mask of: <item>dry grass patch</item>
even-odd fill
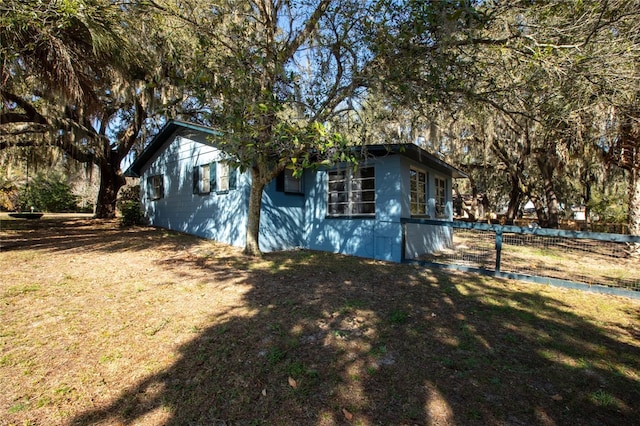
[[[640,416],[637,402],[640,398],[640,301],[538,286],[307,251],[270,254],[259,260],[245,258],[234,248],[188,236],[150,228],[121,228],[114,222],[46,217],[36,222],[1,220],[0,292],[0,425],[98,424],[175,425],[192,424],[452,424],[633,424]]]

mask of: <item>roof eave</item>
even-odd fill
[[[141,153],[133,162],[125,173],[125,176],[134,177],[140,177],[140,173],[145,164],[150,160],[160,147],[177,131],[184,129],[191,130],[207,134],[213,136],[220,136],[222,133],[209,127],[193,123],[177,120],[169,120]]]
[[[376,156],[380,156],[390,154],[396,154],[403,155],[421,163],[429,163],[436,165],[435,169],[445,172],[450,172],[453,178],[468,178],[467,174],[458,169],[435,156],[429,153],[425,150],[417,145],[413,144],[379,144],[377,145],[366,145],[363,149]]]

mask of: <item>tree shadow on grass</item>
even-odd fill
[[[640,397],[640,354],[639,343],[575,315],[562,300],[522,286],[472,275],[437,272],[406,265],[398,265],[317,252],[297,251],[267,255],[263,261],[210,257],[189,260],[193,270],[218,271],[242,269],[246,274],[245,283],[251,287],[242,300],[251,315],[233,317],[213,324],[180,348],[177,361],[160,373],[150,375],[122,393],[110,405],[77,415],[72,424],[139,423],[156,410],[167,412],[167,424],[474,424],[556,424],[613,425],[637,423],[640,414],[637,403]]]
[[[5,251],[22,250],[26,249],[37,251],[102,251],[106,252],[129,251],[137,251],[166,246],[171,246],[177,249],[184,249],[199,243],[198,239],[187,235],[150,227],[121,227],[118,219],[108,220],[82,217],[59,215],[49,218],[42,218],[37,221],[29,220],[0,220],[0,250]]]

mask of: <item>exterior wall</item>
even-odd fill
[[[259,239],[260,249],[265,252],[291,249],[299,247],[303,247],[304,208],[305,204],[305,198],[304,194],[290,194],[276,191],[276,182],[275,179],[268,184],[263,193],[260,226],[260,237]],[[248,203],[249,193],[247,184],[247,207],[245,211],[248,210]]]
[[[401,226],[399,221],[401,212],[400,202],[401,186],[398,177],[399,156],[388,156],[371,160],[365,164],[375,166],[376,206],[376,217],[365,217],[343,218],[327,216],[328,182],[328,170],[320,170],[312,174],[308,174],[309,187],[306,198],[304,239],[306,243],[305,248],[397,262],[401,261],[401,243],[402,239]]]
[[[450,175],[437,171],[430,167],[405,157],[401,157],[400,172],[400,177],[402,193],[406,195],[402,197],[402,217],[407,218],[411,217],[410,202],[410,168],[413,167],[427,172],[427,216],[432,219],[439,219],[448,221],[452,221],[454,212],[453,208],[452,187],[453,183]],[[436,203],[435,196],[436,191],[435,182],[436,177],[446,180],[446,197],[445,212],[444,216],[437,217],[435,207]]]
[[[435,218],[435,175],[444,178],[447,184],[446,220],[452,220],[453,206],[451,195],[452,178],[399,154],[370,158],[363,166],[375,166],[376,216],[342,217],[327,217],[328,169],[306,171],[303,178],[304,194],[289,194],[277,191],[275,180],[268,185],[263,193],[260,236],[260,249],[266,252],[300,247],[389,261],[401,262],[403,252],[403,226],[400,219],[410,217],[410,169],[412,165],[428,173],[428,210],[431,218]],[[141,181],[141,201],[151,225],[196,235],[239,247],[245,246],[248,203],[251,180],[250,173],[238,174],[237,189],[225,193],[193,194],[193,167],[224,159],[223,153],[206,140],[206,135],[190,131],[186,137],[179,130],[167,139],[140,171]],[[436,227],[420,226],[407,232],[404,249],[412,257],[451,245],[452,234]],[[147,177],[155,175],[163,175],[164,198],[156,200],[149,199]]]
[[[224,159],[222,152],[209,144],[204,136],[190,134],[188,138],[174,133],[141,172],[141,199],[145,214],[151,225],[187,233],[239,247],[245,246],[248,203],[251,180],[249,173],[238,174],[237,189],[223,193],[193,194],[193,167]],[[277,193],[271,184],[263,194],[260,242],[261,249],[266,252],[293,248],[301,245],[302,215],[303,199],[286,198],[285,194]],[[150,200],[147,186],[147,178],[152,175],[163,175],[164,197],[157,200]]]
[[[410,223],[406,225],[405,248],[405,257],[408,259],[416,259],[423,255],[453,247],[453,227],[416,224]]]
[[[428,167],[422,164],[403,157],[401,166],[402,194],[407,194],[402,199],[402,217],[407,218],[412,217],[410,207],[410,168],[414,167],[427,172],[427,214],[429,218],[446,221],[453,221],[452,177]],[[405,257],[410,258],[416,258],[424,254],[453,246],[453,233],[451,228],[444,227],[407,224],[405,239]],[[445,215],[441,217],[436,217],[435,182],[436,176],[446,180],[446,194]]]

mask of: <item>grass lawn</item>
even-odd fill
[[[46,216],[36,221],[0,219],[0,425],[188,425],[378,425],[640,425],[640,301],[536,285],[308,251],[269,254],[258,260],[241,256],[240,250],[197,238],[151,228],[120,228],[116,221]]]

